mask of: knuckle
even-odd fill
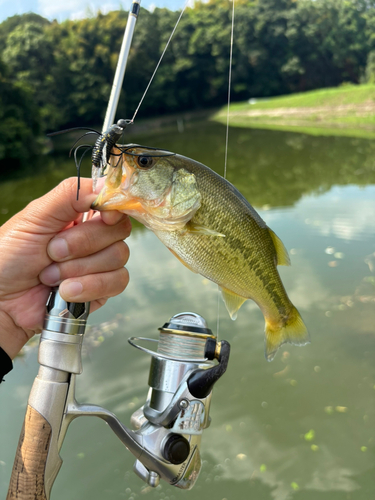
[[[94,253],[97,246],[97,238],[94,231],[92,230],[91,226],[86,225],[89,227],[82,229],[88,229],[83,231],[82,232],[82,248],[85,253],[87,255]]]
[[[127,263],[129,256],[129,249],[127,245],[127,244],[122,241],[121,241],[114,244],[115,256],[116,262],[122,267]]]
[[[117,225],[116,230],[119,239],[123,240],[129,236],[132,228],[130,220],[127,216],[126,218],[121,220]]]
[[[83,263],[78,260],[79,259],[76,260],[63,262],[58,264],[60,272],[61,279],[64,280],[84,275]]]
[[[72,237],[69,243],[69,248],[71,248],[72,254],[78,256],[87,256],[92,254],[96,252],[98,244],[98,237],[95,237],[95,233],[91,228],[90,224],[81,224],[73,228]]]
[[[110,296],[114,296],[119,294],[123,292],[127,286],[129,282],[129,273],[127,269],[126,268],[122,268],[115,272],[116,274],[116,279],[113,280],[111,284],[111,289],[108,294]]]

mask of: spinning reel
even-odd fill
[[[226,370],[229,359],[230,345],[225,341],[218,342],[202,317],[194,313],[188,312],[177,314],[160,328],[159,340],[133,337],[128,340],[130,344],[151,356],[148,395],[145,404],[131,416],[132,430],[123,425],[114,414],[99,406],[88,404],[79,404],[75,398],[75,377],[82,372],[81,351],[85,327],[89,311],[89,304],[75,304],[65,302],[54,288],[48,300],[44,327],[41,337],[38,358],[40,368],[30,393],[24,427],[19,442],[7,499],[16,499],[30,498],[30,486],[43,495],[34,497],[49,500],[51,489],[62,463],[59,453],[70,422],[80,416],[96,416],[106,421],[117,436],[135,457],[134,472],[150,486],[156,487],[161,479],[178,488],[191,489],[197,480],[201,467],[200,445],[203,431],[210,425],[209,413],[213,386]],[[156,345],[156,350],[150,349],[144,345]],[[26,461],[32,455],[32,464]]]

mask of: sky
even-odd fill
[[[123,9],[128,10],[131,4],[131,0],[0,0],[0,22],[11,16],[28,12],[34,12],[50,20],[56,19],[60,21],[67,19],[79,19],[87,16],[90,11],[95,12],[100,9],[102,13],[106,13],[112,10],[117,10],[122,6]],[[166,7],[172,10],[180,10],[184,5],[186,0],[141,0],[141,6],[150,10],[156,7]]]

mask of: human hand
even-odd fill
[[[125,215],[118,212],[105,212],[80,225],[82,214],[88,211],[96,196],[92,191],[91,179],[81,179],[80,200],[76,200],[76,178],[70,178],[65,180],[46,195],[34,201],[4,224],[0,229],[0,346],[12,359],[33,335],[41,331],[45,314],[45,305],[50,292],[50,287],[60,283],[60,294],[64,300],[71,302],[91,302],[90,311],[92,312],[104,305],[107,299],[120,293],[126,288],[129,280],[128,271],[124,268],[129,256],[129,248],[123,240],[129,236],[131,229],[129,218]]]

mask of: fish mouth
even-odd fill
[[[115,193],[109,189],[105,186],[101,191],[95,201],[91,205],[91,209],[99,211],[114,210],[120,210],[126,202],[127,198],[121,191]]]
[[[91,205],[91,209],[99,211],[107,211],[116,210],[130,214],[136,213],[143,214],[145,210],[140,200],[133,197],[129,197],[128,190],[129,181],[132,176],[132,172],[129,166],[124,161],[122,166],[111,167],[108,173],[104,186],[98,195],[96,199]]]
[[[106,185],[99,194],[95,201],[91,204],[91,209],[99,211],[105,211],[116,210],[127,213],[134,211],[141,213],[145,211],[139,199],[130,199],[125,193],[120,190],[114,191],[109,188]]]
[[[91,209],[99,211],[105,211],[116,210],[127,213],[131,211],[143,212],[144,210],[142,205],[140,201],[135,199],[129,199],[125,194],[120,192],[116,193],[111,192],[104,187],[102,191],[99,195],[95,201],[91,204]]]

